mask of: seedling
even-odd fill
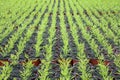
[[[27,60],[29,61],[24,64],[23,65],[23,71],[20,71],[20,75],[22,80],[28,80],[32,73],[32,70],[33,66],[32,61]]]
[[[66,59],[62,58],[63,59],[59,59],[58,61],[60,64],[61,73],[60,80],[70,80],[72,78],[71,75],[71,68],[68,67],[71,65],[69,65],[71,61],[71,59],[69,58]]]
[[[5,64],[5,66],[3,66],[1,71],[0,72],[1,72],[0,77],[0,79],[4,80],[8,80],[8,78],[9,78],[13,68],[12,67],[7,61]]]

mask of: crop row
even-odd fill
[[[111,2],[110,7],[102,2],[98,1],[68,0],[43,0],[45,1],[39,0],[22,0],[18,1],[14,0],[13,1],[11,6],[6,5],[1,9],[2,13],[0,15],[1,22],[0,23],[0,80],[15,80],[19,79],[26,80],[71,80],[114,80],[112,79],[118,80],[120,79],[119,74],[120,76],[120,62],[119,64],[120,58],[120,46],[119,48],[120,42],[120,20],[119,7],[117,3],[113,1]],[[29,53],[33,51],[33,55]],[[114,7],[117,4],[118,8]],[[29,48],[28,52],[25,49]],[[101,7],[102,3],[105,5]]]

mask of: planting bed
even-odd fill
[[[28,0],[0,0],[0,80],[120,80],[120,4],[120,0],[111,0],[107,1],[103,0]]]

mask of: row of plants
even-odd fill
[[[119,26],[118,22],[119,20],[116,16],[116,15],[110,13],[109,15],[106,14],[102,17],[100,17],[100,14],[99,16],[97,10],[92,8],[91,11],[92,9],[95,14],[93,15],[98,15],[96,16],[100,18],[100,20],[99,18],[100,22],[97,20],[96,20],[93,19],[96,17],[92,17],[94,24],[95,24],[97,25],[99,25],[100,29],[101,27],[102,29],[103,30],[105,34],[105,38],[108,38],[114,41],[114,45],[112,43],[112,47],[114,50],[114,46],[117,46],[119,45],[119,40],[120,42],[119,38],[118,34],[119,36],[119,31],[118,24]],[[114,56],[114,63],[116,64],[117,61],[119,61],[118,57],[120,56],[118,55],[112,55],[113,58]],[[111,24],[110,26],[112,27],[110,29],[109,24]],[[110,48],[111,52],[112,52],[111,46]],[[113,24],[114,22],[117,24]],[[117,54],[115,52],[112,53]],[[97,21],[97,23],[97,24],[96,23],[96,21]]]
[[[110,54],[114,53],[112,52],[112,48],[110,44],[107,44],[109,42],[106,40],[106,38],[104,38],[104,36],[101,33],[96,25],[96,29],[95,29],[95,25],[93,26],[92,22],[90,26],[88,25],[92,29],[89,31],[94,32],[95,35],[94,36],[98,34],[98,37],[94,39],[97,39],[100,42],[100,44],[107,48],[106,50],[108,50],[108,52]],[[84,18],[86,22],[86,24],[90,24],[90,21],[88,19],[86,19],[85,15]],[[94,31],[92,31],[94,27]],[[93,18],[93,17],[92,17]],[[93,27],[92,27],[93,26]],[[96,30],[97,29],[97,30]]]
[[[98,26],[99,24],[99,29],[100,27],[103,31],[104,35],[106,39],[112,39],[110,40],[115,39],[113,40],[116,45],[118,45],[119,41],[118,40],[118,36],[115,36],[115,35],[111,29],[109,29],[109,23],[112,23],[113,19],[112,21],[110,18],[113,18],[114,14],[113,16],[107,16],[108,19],[109,17],[109,19],[106,20],[105,18],[104,20],[105,16],[102,17],[98,20],[96,17],[101,17],[100,16],[100,14],[99,16],[97,12],[95,15],[97,14],[97,16],[95,17],[92,13],[91,10],[88,9],[87,12],[89,15],[89,16],[93,16],[94,17],[90,17],[93,23]],[[93,9],[92,8],[92,10],[93,10]],[[95,11],[94,10],[94,12],[95,12]],[[111,21],[110,22],[110,20],[111,20]],[[117,29],[117,28],[116,27],[116,29]]]
[[[19,58],[24,49],[26,45],[27,41],[29,41],[31,36],[32,36],[33,31],[34,32],[36,24],[34,24],[29,27],[28,28],[27,27],[28,24],[33,20],[34,16],[35,15],[32,15],[29,20],[29,21],[24,23],[22,26],[23,27],[19,27],[17,32],[13,35],[12,35],[13,37],[11,38],[13,39],[9,39],[11,40],[11,44],[10,41],[7,41],[10,43],[10,47],[8,47],[10,52],[10,48],[11,50],[14,46],[13,47],[14,42],[12,41],[18,40],[15,38],[20,37],[17,47],[18,50],[17,50],[15,54],[11,54],[10,59],[12,63],[11,64],[13,65],[6,65],[5,68],[7,68],[6,72],[10,71],[8,72],[10,73],[6,73],[5,74],[4,69],[0,72],[3,74],[0,74],[5,76],[2,76],[2,80],[3,79],[7,80],[10,76],[12,69],[11,71],[11,67],[8,66],[14,66],[18,64],[19,64]],[[27,80],[31,75],[31,71],[33,70],[31,70],[33,65],[31,61],[27,60],[29,61],[25,64],[23,64],[24,66],[23,67],[23,71],[20,72],[20,75],[23,80]],[[26,27],[27,29],[27,32],[24,36],[24,38],[21,36],[23,31],[26,29]],[[38,22],[39,18],[38,17],[34,22],[37,20]],[[7,51],[8,53],[8,50],[4,50]],[[16,36],[14,36],[14,35],[18,35]],[[7,55],[6,52],[5,54]]]
[[[102,3],[105,2],[95,1],[71,0],[65,1],[67,0],[47,0],[43,1],[39,0],[31,0],[28,2],[27,0],[23,1],[21,0],[19,1],[13,0],[14,4],[10,7],[6,6],[6,10],[0,14],[0,19],[4,21],[0,23],[0,54],[3,56],[0,59],[6,59],[6,60],[0,60],[0,65],[2,65],[0,68],[0,80],[7,80],[11,78],[11,76],[13,80],[17,80],[19,78],[11,75],[13,74],[11,73],[15,70],[15,66],[18,66],[18,64],[22,67],[19,71],[19,75],[20,79],[25,80],[30,80],[33,75],[36,74],[35,79],[38,80],[50,80],[56,78],[56,76],[52,76],[58,74],[57,80],[70,80],[75,79],[90,80],[96,79],[107,80],[113,80],[114,74],[120,74],[120,66],[119,62],[120,55],[118,54],[114,55],[114,46],[119,47],[120,40],[119,39],[120,32],[119,31],[119,18],[116,17],[117,10],[116,8],[110,9],[107,4],[101,7]],[[59,29],[55,27],[58,22],[61,34],[57,36],[62,38],[63,45],[61,46],[62,50],[59,56],[54,61],[54,54],[53,48],[55,44],[56,36],[56,32]],[[30,56],[32,55],[25,52],[24,51],[27,44],[31,39],[34,33],[38,33],[35,37],[35,44],[31,47],[36,51],[34,52],[35,58],[34,56],[35,62]],[[68,53],[72,52],[71,51],[70,39],[71,35],[73,39],[73,44],[74,42],[77,50],[75,55],[76,59],[72,59],[72,57],[67,57],[72,55]],[[111,65],[115,65],[117,69],[117,73],[111,72]],[[60,66],[56,68],[60,72],[56,73],[54,72],[53,67],[56,64]],[[45,39],[44,34],[48,27],[48,37]],[[43,45],[43,41],[47,39],[47,44]],[[1,44],[7,38],[8,38],[4,45]],[[113,4],[111,2],[112,7],[118,4],[117,3]],[[35,74],[33,68],[37,68],[36,72]],[[78,67],[75,73],[74,68]],[[8,22],[6,24],[5,22],[8,18]],[[111,11],[116,12],[112,14]],[[7,60],[8,56],[11,57]],[[104,12],[98,12],[102,10]],[[98,2],[100,3],[97,7]],[[113,43],[110,42],[112,39]],[[39,63],[36,62],[38,59]],[[59,21],[56,19],[59,18]],[[16,7],[14,7],[15,5],[16,3]],[[5,15],[2,14],[5,13]],[[93,73],[98,73],[96,74]]]
[[[25,45],[26,45],[27,41],[29,41],[32,35],[34,32],[35,29],[36,29],[36,27],[39,24],[39,20],[41,16],[39,14],[38,17],[34,21],[33,25],[31,25],[31,27],[30,27],[31,29],[26,30],[28,31],[28,33],[26,33],[26,37],[22,38],[22,40],[20,40],[20,44],[18,46],[19,48],[18,51],[20,51],[20,52],[17,52],[18,54],[17,56],[20,56],[20,54],[19,53],[22,53],[25,47]],[[31,74],[32,75],[32,69],[33,69],[33,61],[32,60],[30,60],[30,58],[28,57],[28,55],[26,56],[27,62],[25,62],[23,63],[23,70],[22,71],[20,71],[20,76],[21,76],[21,79],[26,80],[30,79]],[[36,9],[36,14],[39,11],[39,9]],[[39,7],[41,7],[40,5]],[[27,40],[25,40],[26,38]],[[25,43],[23,43],[24,41]],[[23,46],[23,47],[20,47]],[[19,59],[19,58],[16,58]],[[44,3],[43,3],[44,4]],[[41,13],[42,14],[42,13]],[[40,26],[39,27],[40,27]],[[28,30],[29,30],[29,31]],[[31,30],[31,31],[30,31]],[[26,42],[25,41],[26,41]],[[22,54],[21,54],[22,55]],[[13,60],[12,61],[13,61]],[[24,64],[25,63],[25,64]]]
[[[13,8],[14,4],[19,4],[17,3],[19,2],[14,0],[13,2],[9,1],[8,2],[2,1],[0,1],[0,8],[1,6],[0,13],[1,11],[0,15],[1,21],[0,20],[0,25],[5,25],[7,19],[6,19],[8,15],[7,16],[7,12],[8,12],[10,8]],[[7,5],[10,4],[12,5]]]
[[[86,1],[81,0],[81,1],[76,0],[77,3],[78,1],[79,5],[89,8],[93,7],[99,10],[104,12],[104,13],[108,11],[112,11],[115,10],[113,11],[118,12],[119,11],[119,7],[120,7],[118,4],[119,4],[119,0],[115,0],[115,1],[110,0],[111,3],[109,3],[109,1],[100,0],[96,1],[92,0],[91,2],[90,0]]]
[[[61,75],[60,76],[60,80],[68,80],[72,79],[71,73],[72,69],[71,67],[70,69],[70,64],[69,63],[71,62],[71,58],[67,57],[69,54],[68,54],[70,50],[69,45],[69,39],[70,39],[68,35],[66,23],[65,25],[65,15],[64,17],[63,12],[65,12],[65,9],[63,1],[65,0],[60,0],[60,16],[59,14],[60,23],[59,21],[60,24],[61,36],[63,44],[62,48],[63,54],[61,51],[60,56],[61,59],[58,60],[60,69],[61,71],[60,70]]]
[[[85,26],[84,28],[84,25],[80,19],[79,20],[79,15],[75,15],[74,17],[76,18],[76,21],[80,27],[81,32],[84,39],[87,40],[87,41],[89,44],[91,48],[94,52],[94,54],[97,58],[99,54],[98,46],[95,41],[96,40],[92,38],[91,34],[89,34],[86,28]],[[80,13],[81,9],[77,3],[76,2],[76,7],[78,7],[80,9],[79,11]],[[75,8],[73,8],[73,12],[74,10]],[[82,11],[80,14],[82,15]]]
[[[116,18],[114,16],[116,15],[108,16],[107,14],[106,16],[103,16],[103,18],[100,19],[101,20],[101,23],[98,22],[99,24],[96,24],[96,25],[101,25],[99,26],[100,27],[102,28],[102,30],[107,32],[104,32],[105,33],[105,38],[108,38],[114,41],[114,44],[113,43],[111,44],[111,42],[109,42],[111,44],[111,47],[108,47],[108,50],[110,54],[110,52],[114,54],[116,54],[113,49],[114,49],[114,46],[118,46],[119,45],[119,36],[115,36],[115,34],[113,33],[114,30],[109,29],[109,22],[111,22],[111,25],[113,21],[114,20],[114,23],[116,21],[117,24]],[[117,61],[119,61],[118,57],[119,57],[119,55],[112,55],[111,58],[114,58],[114,62],[116,64]],[[116,25],[116,27],[113,26],[111,26],[113,28],[118,30],[117,32],[119,32],[118,26]],[[105,18],[108,18],[108,19],[105,19]],[[93,22],[96,23],[96,21]],[[112,19],[113,17],[114,19]],[[94,18],[92,17],[92,18]],[[95,12],[95,11],[94,11]],[[111,14],[110,15],[111,15]],[[114,20],[115,19],[115,20]],[[108,26],[108,27],[107,27]],[[115,45],[114,44],[115,44]],[[117,58],[117,59],[116,59]]]
[[[63,1],[61,1],[60,4],[60,17],[59,15],[60,23],[61,33],[61,37],[63,42],[63,46],[62,51],[63,49],[63,55],[66,57],[68,54],[70,49],[69,48],[69,39],[67,31],[67,27],[66,27],[64,15],[62,15],[65,10],[64,9]]]
[[[42,52],[40,52],[40,49],[44,49],[45,51],[43,54],[44,58],[42,59],[41,60],[41,65],[39,67],[38,72],[39,74],[38,79],[43,80],[50,80],[49,75],[51,72],[50,73],[51,66],[52,56],[52,52],[53,40],[54,36],[55,32],[54,34],[55,31],[51,31],[53,32],[49,31],[52,29],[54,30],[55,26],[53,25],[53,21],[55,21],[55,18],[52,18],[52,22],[51,25],[53,26],[50,26],[50,29],[48,32],[49,34],[48,40],[48,44],[44,45],[46,46],[41,46],[41,45],[43,41],[43,33],[44,33],[47,26],[48,26],[47,23],[49,18],[49,14],[52,10],[52,7],[54,3],[54,1],[49,2],[51,1],[49,0],[45,6],[47,6],[48,5],[48,7],[49,7],[47,12],[45,13],[44,18],[41,23],[40,26],[38,34],[37,38],[38,36],[36,45],[37,47],[38,45],[38,49],[36,46],[36,51],[37,56],[36,54],[37,57],[41,56]],[[54,17],[56,16],[55,14]],[[48,4],[50,4],[52,5],[50,5]]]
[[[67,18],[69,19],[68,20],[71,27],[69,28],[71,28],[71,32],[74,39],[74,43],[76,44],[77,48],[77,59],[79,60],[78,65],[78,70],[82,73],[80,74],[82,75],[78,74],[82,80],[87,80],[91,79],[92,76],[89,70],[88,65],[89,60],[88,60],[85,52],[84,51],[84,47],[85,49],[84,44],[85,43],[79,42],[79,38],[78,31],[76,30],[78,30],[76,25],[73,21],[72,16]],[[71,3],[69,5],[73,8],[71,9],[75,9],[75,7],[73,7],[73,2],[72,1],[68,1]],[[68,6],[67,8],[68,12],[70,9]]]
[[[11,59],[10,57],[11,60],[13,65],[15,65],[19,64],[20,55],[22,55],[22,54],[27,42],[29,41],[35,29],[34,25],[35,26],[35,24],[32,25],[30,25],[32,26],[28,28],[28,30],[24,35],[24,37],[21,37],[19,42],[17,46],[18,50],[18,52],[17,50],[15,54],[11,54]],[[25,80],[29,79],[29,78],[31,74],[32,69],[31,71],[32,65],[33,67],[31,60],[30,62],[28,57],[26,57],[27,53],[24,53],[24,54],[27,59],[29,61],[24,64],[23,62],[23,71],[20,72],[20,75],[23,80]]]
[[[103,62],[98,64],[99,70],[101,72],[99,72],[102,76],[104,80],[105,80],[108,79],[106,80],[112,79],[110,80],[114,79],[112,77],[108,75],[108,72],[109,68],[104,65]],[[98,58],[101,60],[105,60],[104,59],[102,56],[103,55],[99,55],[99,57],[101,57],[103,58]],[[107,71],[105,74],[104,70],[108,70]],[[87,33],[86,31],[85,33]],[[73,8],[73,7],[72,6],[72,8]],[[82,23],[81,22],[81,24],[82,24]],[[85,30],[85,29],[84,28],[84,30]],[[97,49],[97,48],[96,47],[96,49]],[[97,57],[98,57],[98,56],[97,56]]]
[[[29,21],[24,23],[21,28],[20,26],[17,31],[11,35],[11,36],[8,40],[8,44],[5,44],[5,47],[1,46],[1,50],[2,50],[1,54],[4,56],[7,56],[8,54],[14,47],[15,42],[17,41],[22,34],[22,32],[26,29],[27,25],[31,22],[34,16],[32,18],[32,15],[30,20],[29,18]]]
[[[1,54],[4,56],[6,56],[9,52],[10,54],[10,52],[14,47],[15,42],[17,41],[24,31],[26,28],[27,30],[27,25],[31,23],[34,18],[35,12],[33,12],[30,16],[29,20],[25,21],[27,14],[31,13],[29,12],[33,10],[33,8],[30,8],[30,10],[24,14],[23,15],[18,21],[19,22],[17,22],[19,26],[21,23],[22,22],[24,23],[20,26],[22,27],[17,27],[17,30],[11,35],[9,36],[11,36],[8,40],[8,44],[5,45],[5,47],[1,46],[1,50],[2,50]],[[5,37],[8,33],[9,35],[9,33],[8,31],[4,36],[3,34],[1,35]],[[7,30],[13,30],[13,28],[9,27],[11,28]],[[40,6],[36,7],[39,8],[40,8]],[[37,11],[36,12],[37,14]],[[25,22],[23,22],[23,21],[24,21]],[[15,26],[14,25],[14,27],[15,27]],[[5,33],[5,32],[4,31],[4,33]]]
[[[35,8],[32,6],[29,11],[27,11],[23,14],[23,16],[20,15],[21,17],[18,20],[16,20],[17,18],[16,17],[19,15],[16,15],[16,17],[15,17],[16,19],[12,20],[5,26],[6,27],[6,30],[4,31],[5,32],[0,35],[1,38],[0,38],[0,42],[2,42],[3,40],[6,36],[9,35],[10,33],[13,32],[13,30],[16,30],[18,28],[18,26],[20,26],[21,23],[23,23],[23,21],[25,21],[27,15],[28,16],[29,13]],[[13,14],[12,15],[13,15],[13,19],[15,15],[14,14],[16,14],[16,11],[13,11]],[[16,20],[15,22],[15,24],[12,23],[15,20]],[[8,22],[8,19],[7,19],[7,22]],[[27,7],[29,7],[29,5]],[[24,10],[23,11],[24,12]],[[26,7],[25,7],[26,8]],[[18,9],[19,10],[19,9]],[[22,12],[22,11],[21,11]],[[11,18],[10,18],[11,19]],[[9,26],[9,27],[8,27]]]
[[[39,45],[41,45],[43,41],[43,36],[42,38],[43,33],[45,30],[47,25],[49,13],[45,13],[44,17],[41,24],[39,26],[36,39],[36,45],[35,43],[34,47],[36,51],[35,56],[38,57],[39,57],[41,52],[40,53],[40,49],[41,49],[43,48]],[[45,4],[41,10],[42,13],[38,13],[38,17],[41,17],[45,10],[44,8],[46,8],[46,7],[49,3],[47,0],[46,6]],[[36,21],[39,22],[39,20]],[[44,10],[44,11],[43,12],[43,10]]]
[[[20,5],[21,3],[15,3],[20,6],[15,6],[18,7],[18,9],[16,8],[15,10],[14,7],[10,8],[9,10],[6,10],[9,11],[10,14],[7,14],[6,15],[4,14],[4,15],[6,18],[5,19],[4,18],[2,18],[2,21],[5,21],[5,22],[2,22],[4,24],[4,27],[6,27],[6,29],[4,29],[5,31],[4,32],[3,35],[1,35],[1,41],[0,42],[6,37],[6,35],[8,35],[9,33],[12,32],[15,27],[15,25],[12,24],[13,21],[17,19],[16,17],[18,16],[16,14],[18,14],[16,12],[20,10],[19,7],[21,8],[21,6],[23,7],[24,5]],[[16,19],[13,20],[12,18],[16,18]],[[28,7],[26,6],[25,8]],[[22,4],[23,4],[23,3]],[[24,10],[23,10],[24,11]],[[22,12],[22,11],[21,12]],[[3,19],[4,19],[4,20]],[[2,25],[2,24],[1,24]],[[9,27],[8,27],[9,26]]]
[[[119,21],[118,23],[119,19],[117,16],[120,16],[113,13],[108,12],[110,13],[104,13],[104,16],[103,14],[101,18],[101,16],[97,10],[96,8],[92,7],[90,8],[92,9],[87,9],[87,14],[88,12],[89,16],[92,16],[93,13],[96,15],[97,16],[95,16],[91,17],[94,23],[95,24],[100,26],[98,27],[101,27],[104,32],[105,30],[105,36],[111,38],[109,39],[113,39],[113,36],[114,38],[114,40],[113,40],[116,46],[117,45],[119,44],[119,40],[118,36],[114,36],[115,35],[113,32],[113,31],[117,33],[116,34],[120,35],[119,34],[118,32],[119,32],[118,26],[119,24],[118,25]],[[109,24],[112,24],[110,25],[112,29],[112,30],[112,32],[110,28],[109,30]],[[101,19],[99,19],[95,18],[97,19],[94,18],[97,17]],[[111,10],[114,11],[116,10]],[[93,12],[92,14],[91,11]],[[110,31],[107,31],[108,30]]]
[[[22,36],[19,42],[17,48],[18,48],[18,51],[17,50],[15,54],[11,54],[11,57],[10,56],[11,64],[9,64],[10,62],[9,61],[5,63],[5,67],[2,67],[2,70],[1,70],[1,79],[3,79],[3,80],[8,80],[9,77],[10,77],[10,75],[13,69],[13,66],[15,66],[16,64],[18,64],[19,61],[18,60],[19,60],[19,57],[21,53],[22,53],[25,47],[26,42],[29,40],[32,34],[32,33],[34,30],[33,28],[31,29],[30,27],[26,34],[25,34],[24,38]],[[24,79],[24,77],[26,77],[25,75],[21,76],[23,78],[23,80],[26,80],[26,79]],[[30,66],[29,66],[30,67]],[[24,74],[24,73],[23,73]],[[26,74],[26,73],[25,74]],[[29,73],[28,73],[29,74]],[[22,75],[22,74],[21,74]]]

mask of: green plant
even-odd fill
[[[13,80],[17,80],[17,78],[13,78]]]
[[[28,80],[32,73],[32,70],[33,66],[32,61],[28,60],[28,62],[24,63],[23,66],[23,71],[20,71],[20,75],[22,80]]]
[[[105,65],[103,61],[100,61],[98,65],[99,69],[98,67],[99,72],[103,79],[104,80],[113,80],[113,78],[114,77],[110,76],[109,72],[108,74],[109,70],[108,66]]]
[[[87,65],[89,61],[89,60],[85,58],[83,59],[78,59],[81,61],[77,64],[79,64],[79,68],[78,66],[79,71],[81,71],[82,75],[80,76],[82,79],[83,80],[91,80],[92,74],[90,72],[89,68],[87,66],[89,65]]]
[[[18,63],[19,57],[19,55],[17,54],[12,54],[11,53],[10,58],[12,62],[11,64],[14,65],[18,64],[19,62]]]
[[[72,79],[71,74],[71,68],[68,67],[70,67],[70,63],[71,59],[69,58],[66,59],[62,58],[57,61],[61,64],[60,65],[61,73],[60,80],[68,80]]]
[[[76,58],[78,58],[80,62],[78,62],[79,67],[78,68],[80,72],[81,70],[82,75],[80,76],[82,79],[83,80],[87,80],[91,79],[92,76],[88,67],[88,70],[87,68],[89,61],[86,57],[86,55],[84,51],[84,44],[82,43],[80,44],[78,44],[78,57]]]
[[[13,67],[7,62],[6,61],[5,66],[2,67],[2,70],[0,70],[1,74],[0,75],[0,79],[3,80],[8,80],[8,78],[9,78],[11,73],[13,69]]]
[[[120,68],[120,54],[116,55],[114,57],[114,62],[117,67]],[[120,70],[118,68],[118,72],[120,75]]]
[[[49,77],[48,76],[50,72],[49,71],[50,67],[51,69],[50,63],[52,62],[45,60],[41,60],[41,65],[39,71],[38,69],[39,75],[39,79],[42,80],[49,80]]]

